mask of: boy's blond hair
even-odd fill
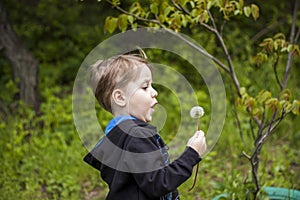
[[[137,55],[118,55],[105,60],[99,60],[90,67],[90,82],[94,92],[95,96],[102,107],[108,111],[112,113],[111,102],[111,97],[112,93],[116,88],[120,89],[126,86],[129,82],[134,80],[138,76],[139,72],[138,67],[142,67],[144,63],[152,72],[151,67],[146,59],[141,57]]]

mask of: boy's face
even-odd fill
[[[149,122],[152,120],[152,116],[154,112],[154,106],[158,103],[156,99],[156,97],[158,94],[156,90],[152,87],[152,75],[150,69],[144,64],[141,66],[139,66],[140,73],[138,77],[137,77],[135,81],[132,81],[127,85],[125,95],[127,100],[126,107],[128,114],[133,116],[144,122]]]

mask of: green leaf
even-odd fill
[[[188,21],[184,15],[181,15],[182,22],[182,26],[185,27],[187,26]]]
[[[287,52],[289,52],[293,54],[295,56],[300,56],[300,50],[298,45],[294,45],[290,44],[286,47]]]
[[[158,17],[159,21],[162,23],[163,23],[167,20],[166,19],[161,13]]]
[[[202,24],[203,22],[207,23],[209,19],[209,16],[207,11],[205,10],[200,16],[199,22],[200,21]]]
[[[280,103],[280,104],[285,111],[286,112],[290,112],[292,108],[292,104],[289,102],[285,100],[281,100]]]
[[[240,3],[241,8],[244,7],[244,0],[239,0],[239,5]]]
[[[188,0],[178,0],[178,3],[183,7],[186,5],[187,1]]]
[[[199,9],[192,9],[192,11],[190,13],[191,16],[196,18],[199,17],[198,10]]]
[[[272,93],[266,90],[261,90],[263,91],[260,91],[257,97],[256,97],[258,101],[258,102],[262,103],[266,101],[266,100],[271,98],[272,97]]]
[[[136,30],[138,26],[138,24],[136,23],[132,23],[131,25],[131,29]]]
[[[123,14],[121,14],[118,18],[117,24],[119,29],[123,32],[127,29],[128,22],[127,21],[127,17],[128,19],[127,15]]]
[[[300,115],[300,101],[296,100],[293,101],[293,106],[292,113],[296,115]]]
[[[171,9],[168,5],[164,10],[164,15],[166,18],[171,11]]]
[[[252,115],[257,117],[260,118],[262,117],[262,114],[264,109],[262,108],[254,108],[252,112]]]
[[[104,30],[104,32],[108,31],[109,33],[113,33],[117,26],[118,18],[116,18],[109,16],[111,17],[107,17],[105,21]]]
[[[160,16],[161,15],[165,18],[164,21],[165,21],[169,20],[167,18],[169,14],[172,10],[173,7],[170,7],[170,6],[167,1],[163,1],[160,5],[160,10],[159,8],[160,12]]]
[[[192,1],[188,2],[190,3],[191,8],[195,8],[195,3]]]
[[[144,12],[139,2],[134,2],[131,6],[129,10],[130,13],[133,14],[137,15],[138,16],[142,15],[143,12],[144,14]]]
[[[215,1],[209,1],[207,4],[207,9],[210,10],[211,8],[215,3]]]
[[[269,43],[273,43],[273,39],[271,38],[266,38],[263,40],[264,41],[260,43],[259,46],[262,47],[269,45]]]
[[[132,16],[128,16],[127,19],[130,24],[132,24],[134,21],[134,17]]]
[[[251,6],[251,10],[252,18],[253,16],[254,20],[258,20],[257,19],[259,16],[259,7],[257,5],[253,4]]]
[[[291,44],[289,44],[287,48],[288,53],[289,52],[292,52],[293,48],[293,45]]]
[[[240,14],[240,10],[235,10],[234,13],[234,15],[236,15]]]
[[[154,3],[150,5],[150,9],[153,14],[157,15],[158,13],[158,7],[157,3]]]
[[[112,4],[113,6],[120,5],[120,3],[121,5],[120,0],[112,0]]]
[[[225,7],[226,1],[224,0],[217,0],[218,7],[222,8]]]
[[[272,98],[268,99],[265,103],[267,108],[269,109],[273,112],[275,112],[279,107],[280,109],[280,104],[277,98]]]
[[[174,12],[174,19],[175,23],[179,26],[181,25],[181,19],[180,14],[176,12],[175,14]]]
[[[291,91],[288,89],[284,89],[280,94],[280,99],[283,100],[289,101],[291,99],[292,95]]]
[[[254,57],[254,59],[255,63],[259,65],[261,65],[263,62],[268,60],[268,55],[264,53],[260,52]]]
[[[254,98],[252,97],[250,97],[246,99],[244,103],[244,105],[252,110],[253,107],[255,106],[256,102]]]
[[[286,39],[286,38],[284,34],[282,33],[278,33],[272,38],[277,39],[287,40]]]
[[[245,87],[241,87],[239,93],[243,96],[245,93],[246,95],[246,88]]]
[[[292,55],[299,56],[300,56],[300,49],[298,45],[294,45],[294,49],[292,53],[294,54]]]

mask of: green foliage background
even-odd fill
[[[10,200],[21,199],[103,199],[108,189],[99,177],[99,173],[84,163],[82,159],[87,152],[76,131],[72,116],[72,87],[78,69],[85,56],[99,43],[112,35],[103,31],[106,16],[116,16],[120,14],[104,2],[67,0],[67,1],[50,0],[28,1],[4,0],[3,3],[10,18],[14,28],[25,44],[39,62],[39,73],[40,89],[42,100],[40,116],[36,116],[33,110],[16,99],[17,89],[12,80],[10,64],[2,54],[0,54],[0,71],[1,75],[0,84],[0,161],[0,199]],[[179,188],[183,199],[210,199],[218,194],[231,191],[237,199],[244,199],[248,189],[250,167],[241,152],[250,145],[250,139],[246,137],[244,144],[239,136],[230,102],[233,100],[228,97],[228,111],[224,129],[218,142],[212,152],[207,155],[201,164],[196,188],[191,192],[186,191],[192,184],[192,177]],[[257,52],[257,48],[262,39],[258,38],[254,41],[253,36],[267,25],[276,26],[264,35],[272,37],[275,33],[282,32],[288,34],[289,30],[290,16],[285,13],[292,6],[284,1],[257,1],[261,11],[261,16],[257,21],[239,16],[234,18],[224,31],[227,41],[231,41],[229,50],[234,53],[234,60],[238,75],[241,79],[242,84],[248,88],[248,93],[254,95],[265,88],[271,91],[277,91],[269,62],[258,67],[254,63],[252,58]],[[300,171],[299,149],[300,141],[300,118],[290,114],[277,129],[274,135],[263,150],[262,155],[260,175],[264,185],[299,189]],[[173,55],[153,50],[146,50],[151,61],[172,66],[182,73],[199,91],[198,95],[204,107],[209,107],[209,97],[205,89],[205,84],[193,77],[193,71],[186,67],[186,61],[176,59]],[[178,121],[178,101],[163,88],[158,88],[160,93],[158,98],[161,103],[168,102],[169,120],[161,133],[166,141],[170,141],[174,135]],[[205,49],[215,55],[220,54],[213,35],[195,28],[190,28],[182,31],[201,43]],[[296,100],[300,98],[299,66],[300,62],[299,58],[294,60],[289,86]],[[107,112],[99,117],[99,122],[103,128],[111,116]],[[242,118],[241,125],[248,129],[249,123]],[[204,119],[204,131],[210,121]],[[232,87],[228,83],[226,90],[230,92]],[[101,108],[97,108],[99,112],[104,113]],[[228,77],[224,76],[225,84]]]

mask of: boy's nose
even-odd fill
[[[158,93],[153,87],[152,90],[151,96],[154,98],[158,95]]]

